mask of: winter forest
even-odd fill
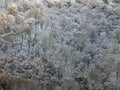
[[[0,90],[120,90],[120,0],[0,0]]]

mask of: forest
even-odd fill
[[[120,0],[0,0],[0,90],[120,90]]]

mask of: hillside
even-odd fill
[[[0,3],[0,90],[120,90],[120,0],[1,0]]]

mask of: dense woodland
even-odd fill
[[[120,90],[120,0],[0,0],[0,90]]]

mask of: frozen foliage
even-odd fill
[[[120,90],[120,4],[119,0],[17,0],[5,0],[1,1],[0,14],[0,90],[61,90]]]

